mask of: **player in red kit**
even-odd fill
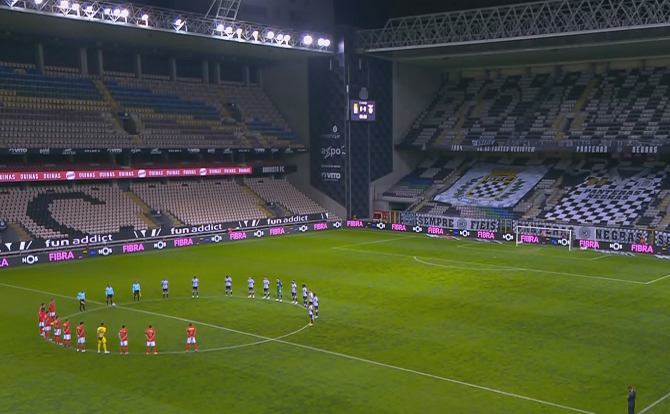
[[[38,312],[38,320],[39,334],[44,337],[44,317],[46,313],[45,307],[43,302]]]
[[[76,329],[77,339],[77,343],[76,347],[77,352],[79,352],[81,346],[81,352],[84,353],[85,351],[85,339],[84,326],[84,322],[80,322]]]
[[[61,325],[60,316],[56,315],[53,322],[54,337],[56,345],[61,345]]]
[[[47,341],[51,340],[50,335],[51,330],[52,320],[49,314],[50,313],[45,313],[44,318],[44,337]]]
[[[70,324],[69,319],[66,319],[63,324],[63,345],[65,348],[69,348],[71,344],[71,337]]]
[[[125,349],[125,354],[128,355],[128,332],[125,324],[123,324],[118,334],[119,335],[120,345],[120,354],[124,354],[124,347]]]
[[[49,306],[49,316],[52,318],[56,317],[55,316],[55,304],[54,299],[51,299]]]
[[[157,349],[155,344],[155,340],[156,332],[152,325],[149,325],[147,329],[145,330],[145,334],[147,341],[147,345],[146,352],[148,356],[152,347],[154,355],[157,355]]]
[[[198,352],[198,350],[195,336],[196,332],[196,327],[194,327],[192,323],[189,323],[189,324],[186,330],[187,334],[187,341],[186,352],[189,352],[190,344],[193,344],[195,352]]]

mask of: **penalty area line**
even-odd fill
[[[658,282],[665,279],[670,278],[670,274],[669,274],[667,275],[666,275],[648,282],[644,283],[648,285],[650,284],[654,284],[652,283]]]
[[[643,414],[651,409],[657,405],[662,402],[669,397],[670,397],[670,392],[669,392],[659,399],[647,407],[637,413],[639,414]]]

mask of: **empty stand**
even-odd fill
[[[5,146],[12,147],[97,147],[126,146],[130,144],[129,136],[119,127],[113,123],[113,117],[109,108],[92,80],[80,77],[48,76],[34,69],[25,69],[0,66],[0,139]]]
[[[266,201],[277,203],[281,205],[290,212],[294,214],[309,214],[326,212],[326,210],[303,194],[284,179],[262,178],[248,178],[244,180],[248,187]]]
[[[261,210],[257,199],[244,191],[237,183],[231,180],[208,180],[203,182],[188,181],[172,182],[167,184],[151,183],[133,183],[131,187],[132,191],[152,208],[156,210],[167,211],[185,224],[194,225],[227,222],[243,219],[260,219],[268,216]]]
[[[497,79],[462,79],[444,84],[428,107],[417,119],[400,144],[401,148],[420,148],[451,149],[451,145],[503,145],[526,146],[572,145],[659,144],[665,142],[670,134],[670,69],[665,67],[643,69],[611,70],[603,73],[573,72],[550,74],[532,74],[504,76]]]
[[[144,229],[148,226],[140,217],[141,208],[127,198],[121,190],[114,185],[83,185],[74,187],[62,186],[40,186],[23,189],[15,188],[5,188],[0,191],[0,209],[4,218],[10,222],[18,223],[32,235],[39,238],[59,238],[89,234],[115,233],[126,227],[137,229]]]

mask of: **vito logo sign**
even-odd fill
[[[321,173],[321,176],[324,180],[329,181],[340,181],[341,179],[341,173],[337,172],[333,172],[325,171]]]

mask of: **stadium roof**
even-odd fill
[[[477,67],[533,65],[582,61],[640,58],[668,55],[666,44],[670,38],[670,18],[667,13],[670,0],[639,0],[632,2],[589,0],[539,0],[531,2],[489,1],[474,0],[463,10],[442,10],[437,13],[392,17],[376,29],[359,31],[357,48],[362,52],[389,59],[445,68],[456,67]]]

